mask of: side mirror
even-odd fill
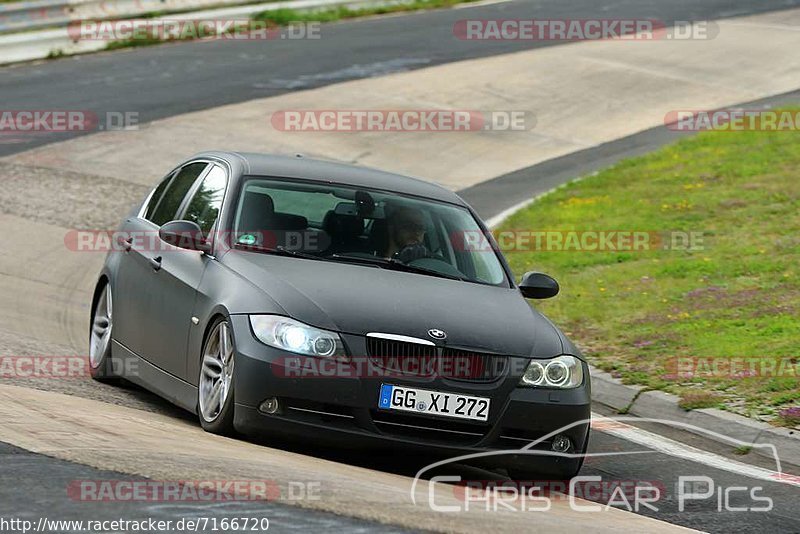
[[[160,227],[159,232],[159,237],[163,240],[171,245],[184,249],[201,251],[207,253],[211,252],[211,247],[204,237],[201,228],[195,222],[182,220],[175,220],[167,223]]]
[[[553,297],[557,295],[560,289],[557,281],[547,274],[536,272],[528,272],[523,277],[519,285],[519,289],[525,298],[536,299],[545,299]]]

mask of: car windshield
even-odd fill
[[[470,211],[460,206],[387,192],[367,189],[248,176],[244,183],[235,214],[233,229],[236,247],[308,259],[356,263],[484,284],[507,285],[507,278],[498,256]]]

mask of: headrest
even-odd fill
[[[333,237],[356,237],[362,235],[364,228],[364,223],[363,219],[354,215],[350,215],[340,214],[330,210],[326,215],[323,221],[323,230]]]
[[[239,224],[238,231],[243,233],[258,232],[269,230],[274,216],[274,206],[272,198],[269,195],[257,193],[247,193],[243,201]]]
[[[308,221],[306,217],[298,215],[285,213],[274,212],[272,220],[271,230],[298,231],[308,229]]]
[[[268,194],[248,192],[245,196],[242,207],[242,215],[247,216],[255,212],[260,212],[271,216],[274,212],[274,203],[272,199]]]

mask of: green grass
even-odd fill
[[[133,39],[109,42],[106,46],[106,50],[116,50],[130,48],[147,47],[180,40],[193,40],[193,38],[175,39],[167,39],[163,40],[155,37],[148,37],[141,39]]]
[[[164,40],[153,38],[148,38],[146,39],[134,39],[109,42],[106,46],[106,50],[116,50],[128,48],[146,47],[161,44],[172,40]]]
[[[197,31],[193,25],[188,25],[185,32],[177,37],[164,39],[149,35],[145,37],[119,41],[111,41],[106,46],[106,50],[115,50],[129,48],[146,47],[161,44],[167,42],[194,40],[212,36],[214,34],[203,31]]]
[[[464,3],[474,2],[479,0],[413,0],[407,3],[353,9],[342,6],[331,8],[307,11],[300,11],[288,8],[261,12],[251,17],[252,21],[265,21],[276,27],[287,26],[293,23],[331,22],[368,16],[413,11],[445,8]],[[152,37],[111,42],[106,46],[106,50],[115,50],[127,48],[152,46],[167,42],[186,41],[211,36],[209,35],[194,35],[190,34],[171,39],[160,39]],[[160,11],[138,17],[141,18],[152,18],[163,15]]]
[[[800,407],[794,406],[793,407],[785,408],[780,411],[777,418],[777,424],[788,427],[796,427],[800,426]]]
[[[800,330],[800,136],[795,132],[712,132],[689,138],[644,157],[627,160],[592,177],[571,183],[536,202],[507,220],[500,230],[625,230],[703,232],[703,250],[657,250],[630,252],[527,251],[506,253],[516,274],[538,269],[558,278],[563,292],[554,299],[533,304],[567,331],[594,364],[626,381],[684,396],[691,391],[713,396],[715,405],[747,415],[773,419],[781,409],[800,404],[800,381],[797,376],[714,376],[674,377],[674,357],[726,358],[740,357],[798,363]]]
[[[279,26],[285,26],[293,22],[330,22],[367,16],[413,11],[435,9],[451,7],[458,4],[474,2],[478,0],[415,0],[406,3],[354,9],[343,6],[309,11],[299,11],[289,8],[285,8],[259,13],[253,16],[253,20],[269,21]]]
[[[679,402],[679,406],[686,411],[697,409],[719,407],[723,398],[718,393],[707,391],[698,391],[690,390],[682,393]]]

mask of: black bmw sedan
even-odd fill
[[[195,156],[170,172],[123,222],[97,282],[91,309],[90,362],[93,376],[100,381],[124,377],[197,414],[203,429],[215,433],[309,438],[347,447],[402,448],[447,455],[508,449],[507,466],[512,476],[572,476],[579,471],[589,436],[590,386],[588,367],[576,347],[526,300],[556,296],[559,284],[545,274],[529,272],[518,285],[488,230],[469,206],[454,192],[420,180],[359,167],[305,159],[238,153],[209,152]],[[512,454],[520,448],[542,454]]]

